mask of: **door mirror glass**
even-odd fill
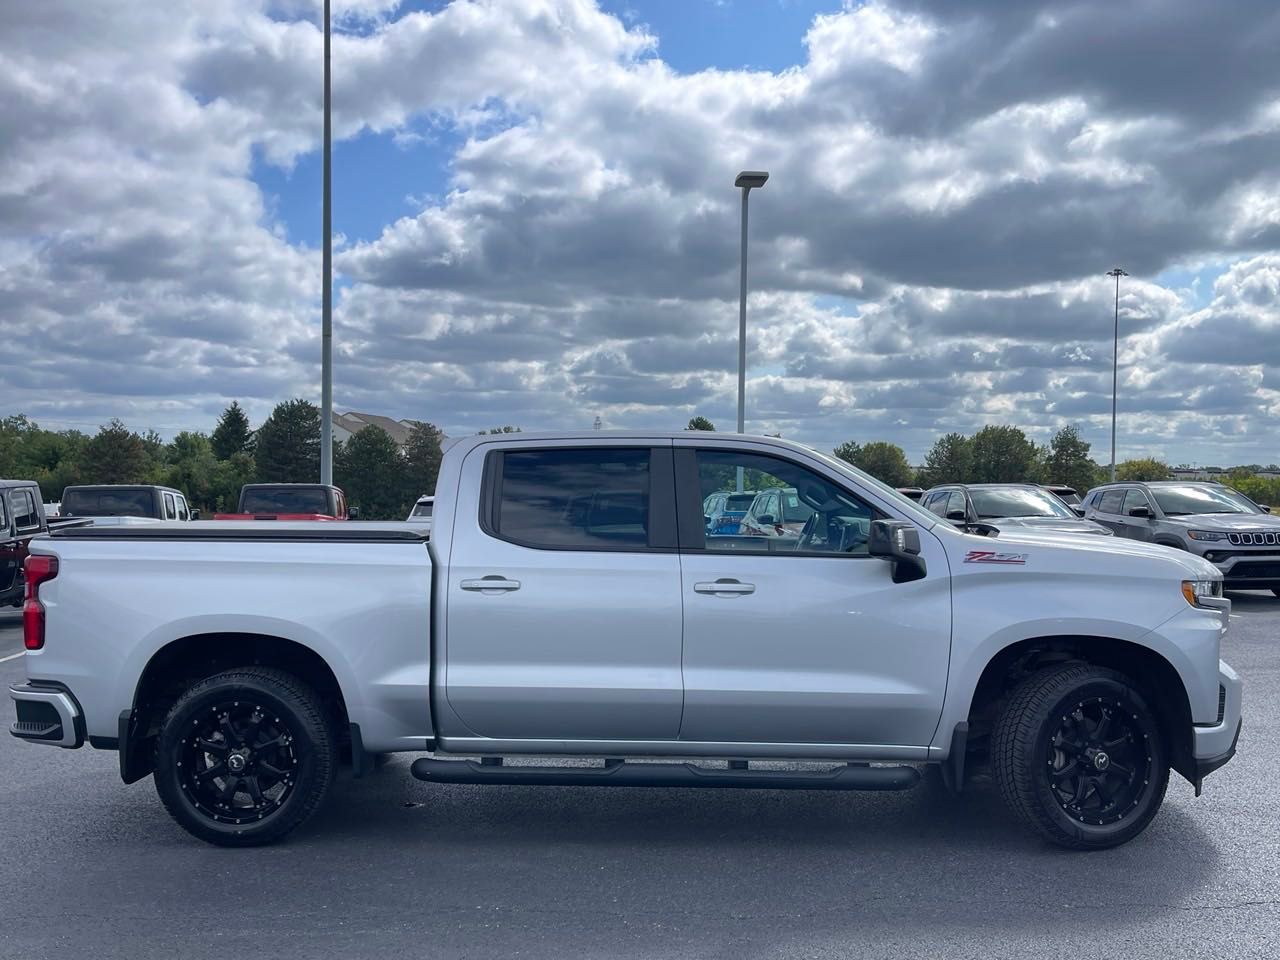
[[[876,520],[870,524],[869,551],[871,555],[880,557],[891,562],[893,566],[892,578],[895,583],[907,582],[923,578],[927,571],[924,559],[920,556],[921,548],[919,533],[915,526],[906,521]]]

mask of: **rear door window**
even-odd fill
[[[499,455],[501,464],[492,501],[489,525],[498,537],[521,545],[544,549],[611,550],[643,550],[650,544],[650,449],[602,447],[570,449],[508,450]]]
[[[177,519],[177,513],[175,501],[173,495],[167,492],[163,494],[164,502],[164,518],[167,520],[173,520]]]
[[[188,521],[190,518],[187,502],[183,496],[177,496],[176,501],[177,505],[178,519],[182,521]]]
[[[1104,491],[1098,502],[1097,510],[1102,513],[1110,515],[1121,515],[1124,498],[1126,491],[1122,489]]]
[[[15,527],[18,532],[22,532],[39,528],[43,506],[38,507],[29,489],[23,488],[16,488],[9,491],[9,505]]]

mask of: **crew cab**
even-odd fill
[[[346,753],[359,776],[379,753],[416,752],[411,774],[434,783],[871,790],[909,789],[931,765],[951,791],[962,791],[973,768],[988,765],[1014,816],[1047,840],[1070,848],[1109,848],[1137,836],[1159,812],[1171,768],[1196,785],[1235,754],[1243,685],[1218,655],[1231,610],[1217,569],[1199,557],[1114,537],[975,535],[955,527],[846,463],[783,439],[718,433],[485,434],[457,441],[442,459],[432,532],[406,523],[203,523],[57,531],[31,543],[23,682],[9,688],[18,713],[13,735],[39,744],[116,750],[125,783],[151,777],[166,810],[196,838],[235,847],[281,839],[319,808]],[[760,489],[791,491],[811,514],[797,538],[707,532],[701,506],[713,491],[734,489],[739,471]]]
[[[300,520],[353,520],[357,514],[354,509],[349,509],[345,495],[341,489],[332,485],[313,483],[260,483],[242,485],[237,512],[215,514],[214,520],[272,520],[277,521]]]
[[[172,487],[142,484],[103,484],[99,485],[75,485],[64,488],[60,506],[61,518],[131,518],[155,520],[175,520],[186,521],[198,519],[200,513],[190,509],[185,494]]]

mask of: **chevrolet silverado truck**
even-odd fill
[[[1171,769],[1196,786],[1233,756],[1240,727],[1242,682],[1218,654],[1230,617],[1218,570],[1188,553],[1117,538],[966,533],[844,462],[779,438],[682,433],[481,435],[457,442],[442,460],[431,532],[401,523],[196,523],[58,531],[33,541],[26,569],[24,681],[11,687],[18,738],[49,745],[116,750],[126,784],[151,776],[164,807],[189,833],[217,845],[244,846],[277,841],[322,804],[340,762],[362,775],[382,753],[416,751],[412,775],[436,783],[864,790],[905,790],[927,773],[959,792],[975,767],[988,765],[1013,815],[1047,840],[1072,849],[1113,847],[1141,833],[1160,809]],[[796,538],[707,532],[701,504],[716,490],[732,490],[740,472],[758,486],[792,490],[811,512]]]

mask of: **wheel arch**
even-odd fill
[[[1003,647],[988,660],[974,689],[967,713],[970,730],[983,734],[991,729],[996,715],[1012,690],[1024,677],[1047,666],[1080,662],[1113,669],[1127,676],[1156,713],[1159,724],[1168,741],[1172,768],[1191,782],[1195,779],[1193,720],[1188,692],[1176,667],[1157,650],[1139,643],[1107,637],[1084,635],[1052,635],[1023,639]]]
[[[145,777],[153,768],[153,744],[161,723],[177,697],[194,683],[228,669],[252,665],[274,667],[292,673],[316,691],[337,731],[347,731],[350,723],[347,698],[332,666],[316,650],[295,640],[266,633],[244,632],[214,632],[192,634],[174,639],[154,651],[138,678],[129,710],[122,713],[118,724],[121,778],[128,784]]]

